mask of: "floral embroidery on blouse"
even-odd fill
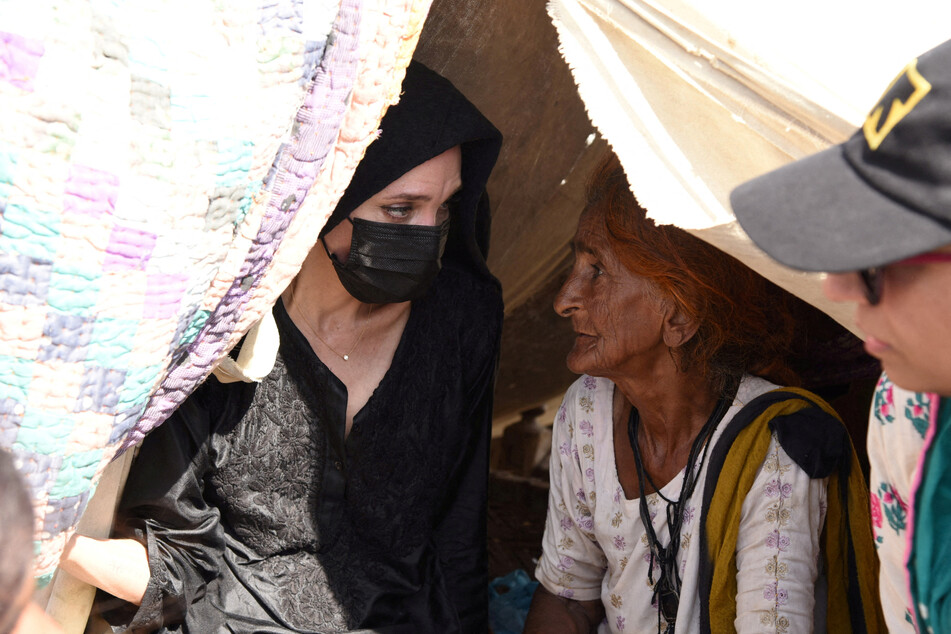
[[[574,565],[574,559],[568,556],[564,555],[562,557],[561,555],[557,568],[563,571],[566,571]]]
[[[623,522],[623,515],[621,511],[617,511],[611,521],[612,526],[616,528],[620,527]]]
[[[559,454],[569,458],[572,454],[571,448],[570,441],[566,440],[566,441],[562,443],[559,447]]]
[[[894,397],[894,386],[884,374],[875,391],[872,411],[875,418],[882,425],[890,424],[896,421],[898,412]],[[929,424],[929,409],[930,403],[928,397],[925,393],[916,393],[909,393],[903,404],[903,419],[909,422],[922,438],[924,438]]]
[[[590,509],[587,504],[587,499],[583,489],[578,489],[576,493],[577,501],[575,505],[575,509],[576,516],[573,522],[589,537],[594,537],[591,533],[594,528],[593,518]]]
[[[881,500],[876,492],[872,491],[870,493],[870,512],[876,547],[883,542],[883,538],[880,533],[883,523],[883,516]]]
[[[907,400],[905,406],[905,414],[919,435],[924,438],[928,429],[930,416],[929,409],[929,400],[927,395],[923,393],[913,393]]]
[[[681,540],[681,545],[680,550],[685,553],[689,549],[691,541],[691,535],[689,532],[682,535]],[[679,573],[682,579],[686,573],[686,566],[687,562],[686,557],[680,561]]]
[[[777,633],[787,633],[789,626],[789,619],[781,613],[788,600],[788,592],[783,583],[788,573],[788,565],[783,559],[783,555],[790,546],[790,538],[781,531],[789,522],[790,510],[784,501],[789,498],[792,492],[792,484],[783,481],[782,477],[792,466],[780,462],[778,445],[774,444],[764,463],[764,469],[774,477],[767,482],[764,488],[765,496],[777,500],[768,507],[766,518],[768,523],[774,524],[775,528],[767,535],[766,546],[773,554],[767,562],[766,571],[771,580],[764,588],[763,597],[772,604],[770,611],[762,615],[760,620],[762,625],[774,628]]]
[[[883,425],[893,423],[895,419],[895,412],[893,386],[889,383],[883,381],[878,384],[874,396],[872,409],[878,422]]]
[[[894,385],[883,373],[875,392],[871,417],[881,425],[897,424],[912,427],[921,438],[925,438],[930,418],[930,402],[927,395],[923,393],[900,391],[899,403],[896,403],[896,390]],[[893,481],[878,478],[876,483],[871,481],[870,508],[875,547],[880,548],[887,538],[883,531],[886,524],[893,531],[896,537],[903,535],[907,528],[908,506]],[[878,469],[873,469],[873,476],[878,475]],[[900,433],[899,429],[890,433]]]
[[[579,407],[586,413],[590,414],[593,410],[593,399],[589,396],[586,395],[579,398]]]
[[[881,482],[877,492],[872,493],[873,503],[872,501],[873,524],[879,529],[882,525],[882,515],[887,520],[890,527],[894,530],[896,534],[900,534],[906,527],[907,512],[908,508],[906,503],[895,489],[889,483]],[[875,505],[879,506],[877,521],[875,517]]]
[[[870,505],[873,533],[880,563],[880,596],[888,627],[891,632],[916,632],[909,608],[912,600],[905,584],[907,544],[911,528],[908,515],[913,485],[933,410],[939,402],[926,393],[918,393],[895,386],[884,372],[877,385],[869,423]]]

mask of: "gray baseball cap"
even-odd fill
[[[951,243],[951,41],[945,42],[910,62],[887,89],[858,131],[845,142],[739,185],[731,194],[731,204],[739,223],[755,244],[781,263],[800,270],[842,272],[883,265]]]

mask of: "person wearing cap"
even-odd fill
[[[106,618],[121,630],[175,632],[485,632],[488,627],[488,582],[485,532],[492,394],[500,340],[502,309],[500,286],[485,264],[489,219],[485,185],[500,150],[501,134],[449,81],[415,61],[408,67],[400,100],[382,119],[380,137],[371,145],[301,269],[272,310],[281,342],[275,368],[259,383],[206,381],[166,422],[145,438],[125,486],[113,541],[78,540],[67,549],[63,566],[129,602],[101,599]],[[111,555],[98,547],[126,548]]]
[[[861,129],[845,142],[745,183],[733,191],[730,198],[738,221],[754,242],[777,261],[799,270],[827,272],[823,290],[831,300],[856,303],[856,325],[865,334],[865,350],[881,360],[884,372],[873,402],[868,439],[873,526],[881,565],[880,593],[891,631],[951,632],[951,544],[946,531],[951,518],[951,276],[951,40],[912,60],[898,75],[869,114]]]

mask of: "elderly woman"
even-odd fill
[[[408,67],[400,102],[386,113],[379,138],[370,147],[301,270],[273,310],[281,340],[276,366],[260,383],[223,383],[211,377],[164,424],[145,438],[127,483],[119,511],[118,539],[104,542],[78,538],[65,553],[64,567],[137,607],[108,614],[117,628],[169,632],[340,632],[369,629],[378,632],[478,632],[487,630],[486,496],[493,380],[497,361],[502,312],[500,287],[485,265],[489,212],[484,187],[500,149],[501,135],[450,82],[416,62]]]
[[[868,568],[874,565],[860,472],[844,428],[819,398],[803,390],[770,392],[796,379],[782,360],[789,350],[792,323],[783,311],[781,291],[735,260],[678,228],[654,225],[634,199],[618,161],[613,156],[594,173],[573,243],[574,265],[555,301],[555,311],[571,320],[576,336],[566,362],[571,370],[582,375],[567,393],[554,423],[548,519],[536,575],[539,582],[525,632],[644,632],[757,631],[788,632],[874,630],[878,622]]]

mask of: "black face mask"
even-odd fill
[[[348,218],[353,226],[350,251],[346,263],[341,263],[327,248],[326,243],[321,239],[343,286],[355,299],[365,303],[395,303],[417,299],[425,293],[441,268],[441,261],[449,231],[449,218],[437,226],[395,224]]]

